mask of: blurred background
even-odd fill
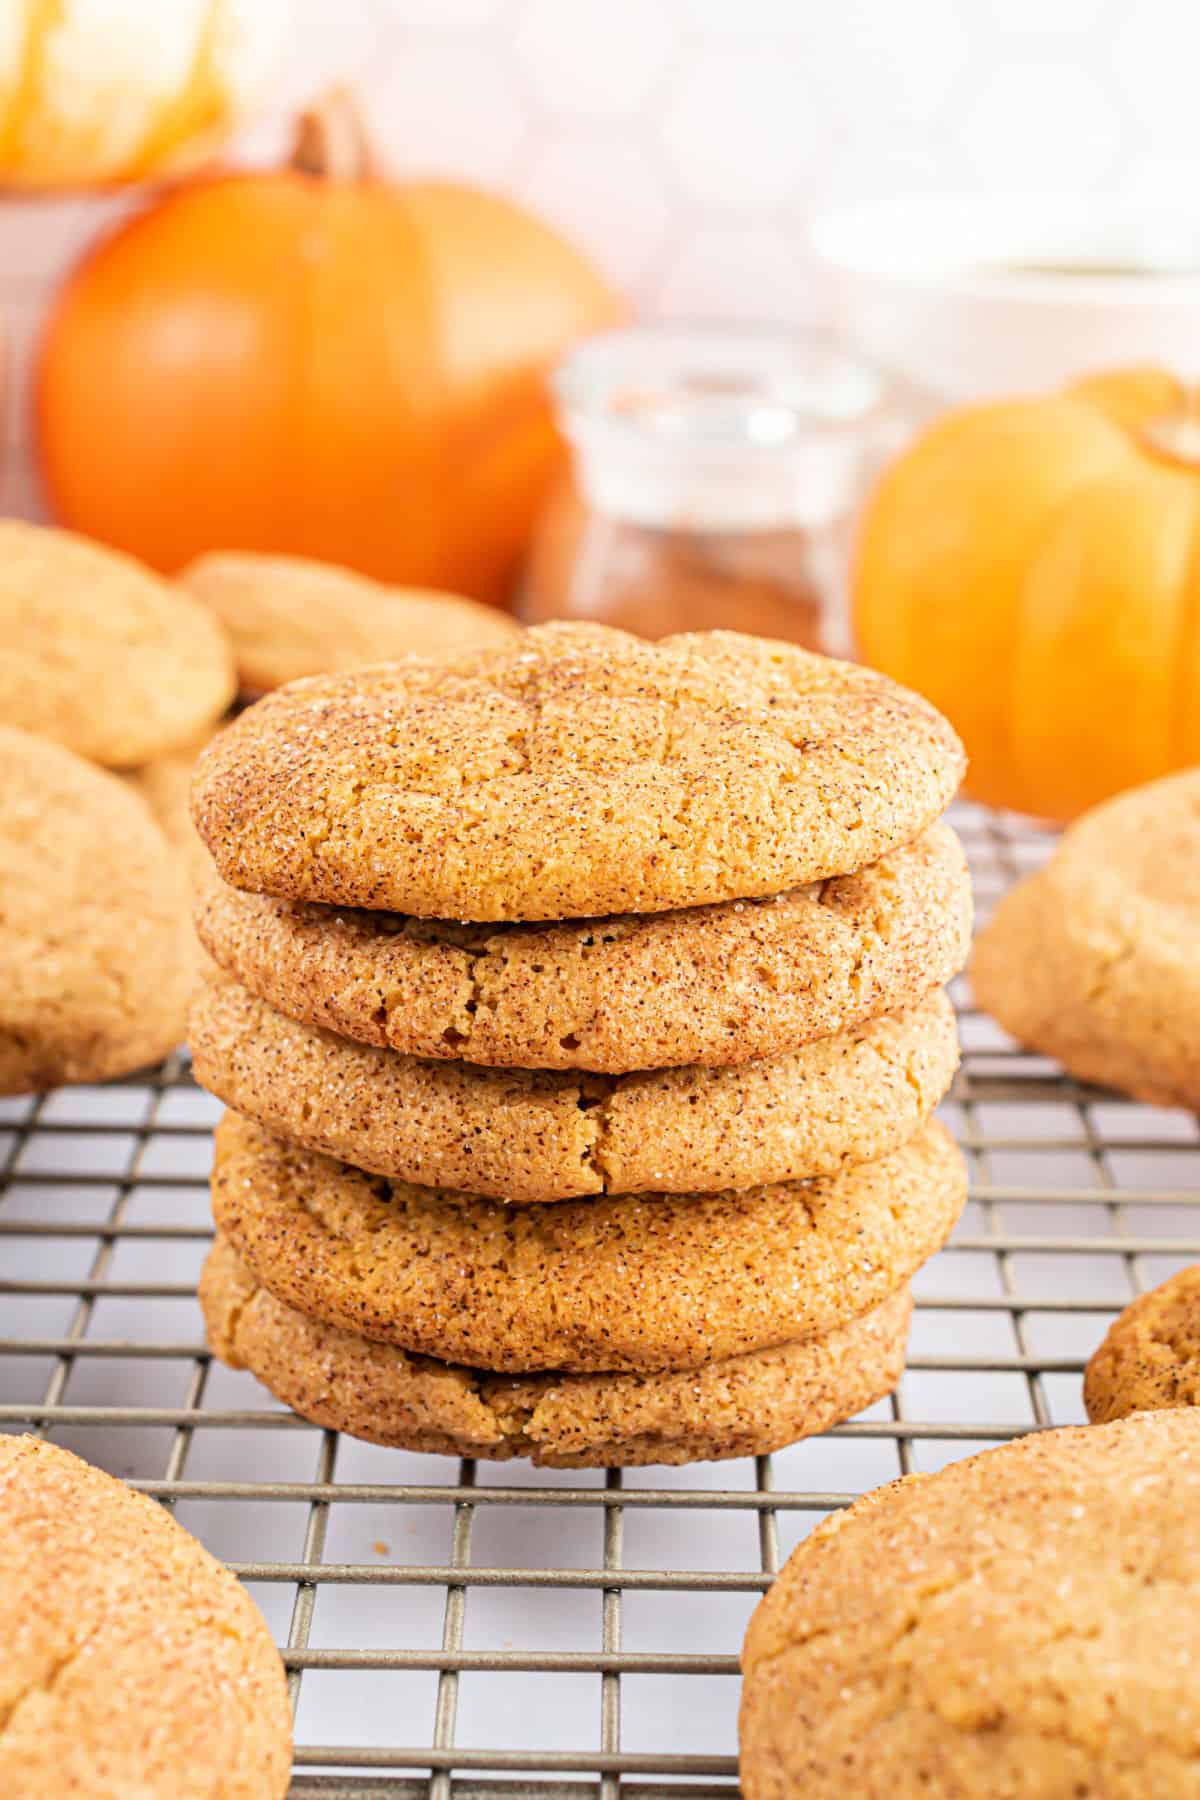
[[[567,232],[654,316],[822,321],[835,299],[808,246],[813,213],[830,204],[947,187],[991,193],[1050,185],[1160,206],[1165,196],[1193,209],[1200,128],[1194,90],[1200,16],[1182,0],[965,0],[910,0],[892,7],[852,0],[835,7],[781,0],[317,0],[299,0],[277,70],[264,89],[265,117],[235,141],[238,154],[266,161],[283,145],[295,106],[334,78],[357,85],[382,151],[399,174],[480,180],[528,204]],[[141,201],[137,193],[0,206],[0,304],[11,334],[16,372],[7,415],[12,448],[6,510],[33,515],[39,503],[21,383],[47,295],[98,228]]]
[[[902,6],[747,0],[320,0],[6,0],[0,11],[0,332],[4,353],[3,512],[65,525],[174,577],[210,551],[282,554],[513,610],[525,621],[582,616],[647,634],[727,625],[866,659],[932,696],[966,736],[977,797],[1057,821],[1122,787],[1200,758],[1196,520],[1200,513],[1200,121],[1193,95],[1200,17],[1180,0],[909,0]],[[252,578],[285,636],[309,605],[259,566]],[[1107,725],[1133,693],[1137,729],[1116,749]],[[946,409],[997,400],[1009,408],[946,423]],[[331,612],[355,603],[326,583]]]

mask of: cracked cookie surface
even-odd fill
[[[64,1083],[102,1080],[154,1063],[182,1041],[196,952],[181,869],[158,828],[125,783],[50,741],[0,727],[0,1094],[39,1091]]]
[[[541,1374],[506,1377],[418,1356],[320,1323],[281,1303],[251,1276],[227,1242],[218,1237],[200,1279],[200,1293],[210,1344],[218,1357],[235,1368],[248,1368],[278,1398],[315,1423],[389,1446],[492,1460],[528,1457],[539,1467],[585,1467],[690,1462],[768,1453],[848,1418],[889,1392],[901,1373],[912,1305],[907,1285],[860,1318],[817,1338],[720,1361],[683,1374]]]
[[[1200,771],[1187,771],[1122,795],[1089,813],[1068,830],[1047,867],[1010,890],[977,940],[970,970],[977,999],[1019,1041],[1058,1060],[1077,1078],[1118,1088],[1150,1103],[1200,1109]]]
[[[243,552],[210,552],[188,565],[177,579],[218,617],[233,646],[242,693],[260,695],[298,678],[344,671],[413,654],[439,655],[506,643],[517,637],[520,628],[509,615],[479,602],[434,590],[389,587],[348,569],[305,558]]]
[[[320,678],[279,690],[242,716],[202,757],[193,791],[193,816],[222,876],[233,886],[289,898],[445,919],[525,921],[660,910],[770,894],[860,868],[915,838],[943,812],[963,773],[963,750],[947,722],[927,703],[879,675],[798,649],[730,633],[692,634],[650,643],[602,627],[559,624],[532,629],[507,650]]]
[[[183,745],[219,717],[234,697],[233,658],[221,629],[206,608],[129,557],[58,529],[0,519],[0,721],[58,742],[96,763],[122,769],[146,763]]]
[[[686,1064],[730,1065],[777,1054],[916,1002],[962,969],[972,927],[970,882],[961,846],[949,827],[941,824],[860,872],[771,897],[658,914],[617,916],[581,922],[475,927],[362,911],[343,911],[239,892],[210,870],[197,904],[196,927],[209,953],[238,980],[283,1013],[352,1039],[409,1054],[496,1066],[623,1072]]]
[[[61,1448],[30,1437],[0,1435],[0,1788],[7,1800],[46,1800],[46,1796],[87,1796],[89,1800],[280,1800],[287,1790],[291,1763],[291,1722],[283,1667],[261,1614],[242,1585],[159,1505]]]
[[[1200,1663],[1200,1412],[1150,1413],[1109,1425],[1040,1432],[927,1475],[912,1476],[872,1493],[819,1526],[793,1555],[751,1620],[743,1655],[741,1778],[747,1800],[860,1800],[936,1794],[967,1800],[1057,1800],[1080,1794],[1111,1800],[1194,1800],[1200,1793],[1200,1691],[1189,1675]]]
[[[357,1044],[287,1018],[229,979],[203,979],[191,1010],[188,1035],[196,1078],[233,1109],[298,1144],[393,1179],[458,1189],[517,1203],[561,1202],[576,1196],[653,1190],[678,1193],[810,1178],[886,1154],[913,1136],[945,1095],[959,1061],[954,1009],[939,989],[906,1012],[877,1019],[783,1055],[725,1069],[689,1067],[613,1076],[502,1069],[424,1060]]]
[[[1084,1382],[1084,1400],[1090,1420],[1101,1423],[1140,1411],[1200,1406],[1200,1267],[1199,1263],[1178,1272],[1155,1288],[1139,1296],[1122,1311],[1087,1364]]]
[[[217,1128],[212,1194],[216,1224],[261,1284],[295,1310],[364,1337],[453,1362],[501,1372],[695,1369],[706,1362],[823,1334],[878,1306],[941,1246],[962,1209],[966,1184],[964,1160],[943,1127],[932,1121],[902,1150],[823,1180],[701,1195],[616,1195],[528,1207],[385,1180],[294,1146],[230,1112]]]

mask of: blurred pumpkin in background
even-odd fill
[[[124,183],[175,171],[214,152],[237,125],[275,67],[285,39],[291,0],[92,0],[4,0],[0,7],[0,186],[34,190]]]
[[[502,601],[561,452],[543,379],[548,364],[572,341],[617,319],[624,309],[585,259],[536,218],[494,195],[450,183],[390,183],[375,172],[352,100],[337,93],[303,119],[291,165],[279,170],[226,174],[179,187],[100,243],[76,271],[52,310],[40,350],[34,400],[46,486],[59,519],[170,571],[212,547],[287,552],[343,563],[382,579]]]
[[[1058,395],[978,406],[937,419],[884,473],[861,521],[853,577],[854,627],[863,659],[927,694],[956,724],[971,756],[967,790],[981,801],[1063,822],[1115,792],[1200,760],[1200,430],[1181,385],[1161,371],[1144,368],[1083,380]]]

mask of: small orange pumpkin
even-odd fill
[[[1061,822],[1128,786],[1200,761],[1200,453],[1200,425],[1190,421],[1182,386],[1163,372],[1147,368],[1091,378],[1051,397],[996,403],[952,413],[937,420],[885,471],[861,521],[853,577],[853,609],[858,645],[864,659],[927,694],[957,726],[970,753],[969,793],[986,802]]]
[[[291,553],[343,564],[388,581],[502,600],[561,451],[543,375],[569,342],[618,318],[623,309],[600,276],[548,227],[517,207],[479,190],[443,183],[395,185],[375,174],[349,97],[336,96],[304,120],[290,167],[196,180],[173,190],[101,242],[70,279],[53,309],[41,346],[35,384],[36,425],[47,492],[60,520],[171,572],[207,549],[230,548]]]

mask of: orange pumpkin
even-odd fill
[[[970,754],[969,793],[986,802],[1062,822],[1113,793],[1200,760],[1200,458],[1193,460],[1184,390],[1158,370],[1135,370],[1082,381],[1056,396],[983,405],[941,417],[885,471],[861,522],[853,578],[854,623],[863,659],[926,693],[956,723]]]
[[[620,317],[621,306],[589,264],[544,224],[497,197],[451,183],[393,185],[374,172],[350,102],[336,96],[304,121],[288,168],[196,180],[170,193],[101,242],[71,278],[52,311],[39,353],[34,401],[46,489],[59,519],[170,572],[213,547],[289,552],[349,565],[382,579],[502,600],[561,451],[544,385],[545,368],[571,341]]]

